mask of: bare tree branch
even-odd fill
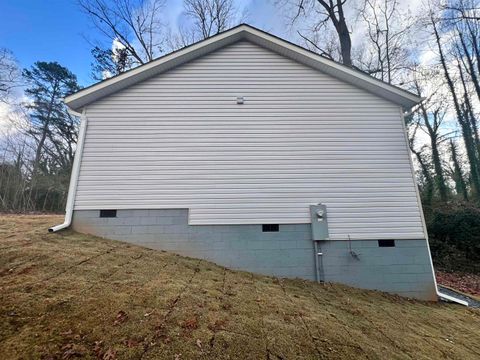
[[[90,18],[95,27],[110,41],[117,40],[124,46],[129,55],[139,64],[143,64],[153,59],[161,53],[163,40],[162,35],[162,30],[161,13],[165,4],[164,0],[117,0],[113,2],[109,2],[105,0],[79,0],[79,4],[81,8]]]

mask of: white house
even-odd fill
[[[338,282],[430,300],[436,299],[436,288],[425,228],[405,131],[403,114],[422,100],[418,96],[382,82],[250,26],[242,25],[162,57],[147,64],[79,91],[64,100],[70,109],[81,114],[81,130],[70,186],[65,223],[49,230],[55,231],[72,225],[75,230],[205,259],[230,267],[266,274]]]

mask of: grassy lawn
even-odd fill
[[[225,269],[211,263],[67,231],[49,235],[48,226],[64,221],[60,216],[14,216],[0,215],[0,353],[2,359],[69,359],[74,357],[109,359],[296,359],[480,359],[480,311],[454,305],[418,302],[377,292],[359,290],[340,285],[322,284],[298,280],[283,280]]]

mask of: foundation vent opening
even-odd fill
[[[266,224],[262,225],[262,232],[279,232],[279,225],[277,224]]]
[[[100,210],[100,218],[113,218],[117,217],[117,210]]]
[[[395,240],[378,240],[378,246],[381,247],[395,247]]]

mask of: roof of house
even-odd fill
[[[241,24],[231,29],[166,55],[118,75],[83,89],[65,98],[66,105],[76,111],[91,103],[125,88],[171,69],[194,59],[241,40],[246,40],[323,72],[400,105],[407,110],[422,101],[421,97],[412,93],[374,78],[364,73],[333,61],[306,49],[246,24]]]

